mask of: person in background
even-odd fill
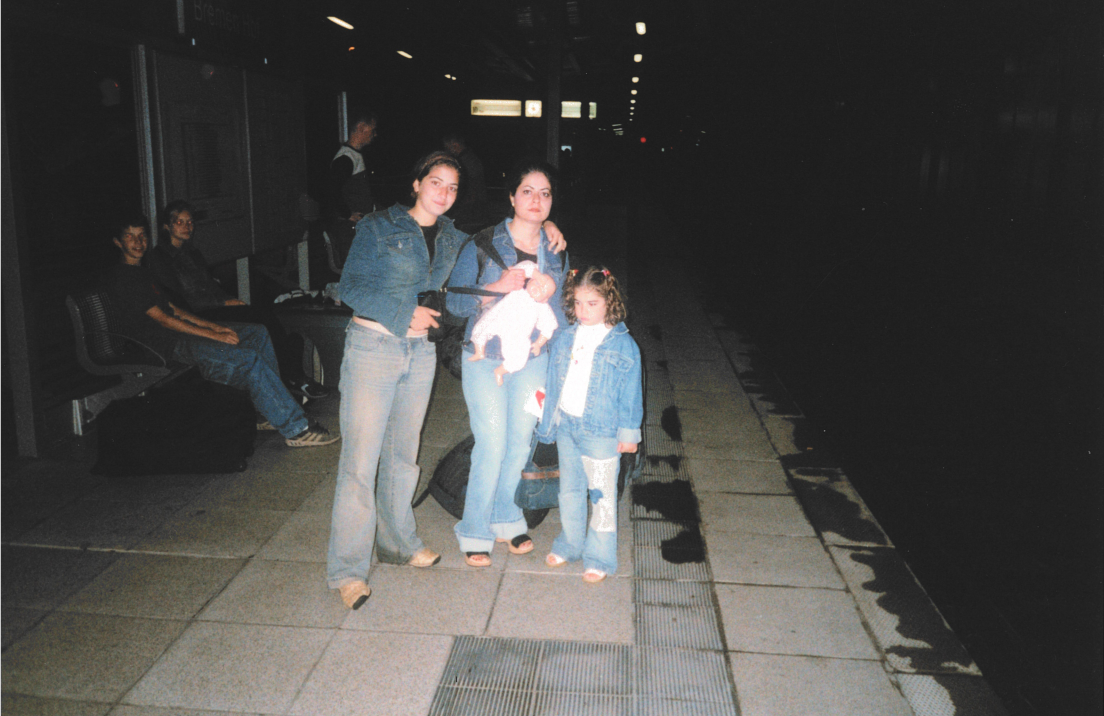
[[[273,347],[265,327],[253,324],[222,325],[202,318],[172,303],[161,290],[151,271],[141,264],[148,247],[148,222],[144,216],[133,216],[121,222],[112,238],[120,253],[120,261],[105,275],[103,284],[119,322],[121,334],[148,346],[165,358],[198,367],[204,379],[248,391],[254,406],[263,419],[257,428],[279,431],[289,447],[310,447],[331,444],[339,439],[318,423],[308,420],[299,403],[287,390],[280,379]]]
[[[334,244],[335,261],[340,268],[348,255],[355,233],[356,224],[364,217],[375,210],[375,202],[364,157],[362,152],[377,137],[378,118],[371,111],[356,115],[348,141],[340,147],[332,159],[327,173],[323,208],[324,228]]]
[[[196,208],[185,200],[174,200],[163,208],[159,218],[161,241],[146,254],[145,262],[173,304],[207,320],[262,324],[266,328],[274,346],[281,375],[289,391],[302,398],[326,398],[331,392],[304,373],[302,358],[302,345],[290,337],[270,306],[251,306],[227,293],[212,276],[202,253],[191,243],[195,230]]]
[[[487,219],[488,207],[484,166],[477,154],[467,145],[463,136],[452,131],[442,138],[443,147],[460,162],[463,172],[463,188],[453,210],[453,216],[457,226],[468,232],[485,227],[491,220]]]

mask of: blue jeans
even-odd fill
[[[557,444],[560,475],[559,507],[562,530],[553,543],[552,552],[569,561],[583,560],[585,569],[594,568],[613,575],[617,568],[617,512],[618,504],[617,483],[620,464],[617,437],[596,437],[584,434],[581,419],[561,413],[561,421],[557,428]],[[588,502],[590,509],[590,520],[588,526]]]
[[[277,430],[285,437],[294,437],[305,430],[309,423],[298,401],[289,394],[280,377],[278,364],[270,337],[264,326],[255,324],[226,324],[237,332],[240,342],[235,346],[200,337],[186,336],[178,339],[172,357],[183,363],[197,366],[205,379],[247,391],[257,411]]]
[[[374,546],[381,562],[404,564],[424,545],[416,533],[416,524],[411,503],[421,474],[417,462],[420,434],[430,397],[436,366],[436,348],[425,338],[400,338],[380,333],[351,322],[348,328],[340,380],[340,421],[342,441],[327,563],[327,578],[330,589],[368,578]]]
[[[527,528],[523,513],[513,499],[530,451],[532,438],[537,418],[524,410],[525,403],[538,388],[544,387],[548,360],[547,353],[529,359],[525,367],[514,373],[504,374],[502,386],[497,385],[494,371],[503,361],[489,358],[474,362],[466,360],[472,354],[464,352],[462,383],[472,432],[475,438],[462,520],[454,528],[462,552],[491,552],[496,538],[508,540],[525,533]]]

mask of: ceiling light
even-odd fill
[[[327,19],[336,24],[344,28],[349,30],[353,30],[354,28],[351,24],[341,19],[334,16],[328,16]]]
[[[355,46],[350,46],[348,49],[350,52],[355,50]]]
[[[642,60],[642,54],[636,53],[633,58],[635,63],[640,63]]]
[[[412,55],[411,55],[404,51],[400,50],[396,52],[402,56],[409,59],[412,59]]]
[[[452,79],[452,78],[451,74],[447,74],[447,73],[443,76],[446,78]]]
[[[637,95],[638,93],[638,91],[634,89],[630,91],[632,95]],[[352,49],[351,47],[350,49]]]
[[[644,35],[646,32],[646,24],[643,22],[636,22],[636,31],[638,35]]]
[[[630,104],[635,104],[636,102],[636,100],[635,99],[631,99],[630,102]]]
[[[631,83],[638,83],[639,81],[639,77],[637,77],[633,76],[631,81],[633,82]]]

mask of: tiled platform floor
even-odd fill
[[[511,555],[500,545],[488,570],[466,568],[452,536],[453,519],[430,498],[416,510],[421,536],[444,557],[432,570],[378,565],[371,575],[373,595],[364,608],[349,613],[323,584],[324,562],[338,447],[291,451],[273,434],[262,435],[248,471],[233,475],[168,476],[122,481],[91,477],[85,463],[45,459],[4,477],[2,713],[149,716],[217,714],[742,714],[746,716],[1004,714],[978,671],[847,481],[798,440],[802,417],[746,338],[713,322],[676,277],[690,274],[676,256],[654,255],[649,268],[633,275],[633,330],[647,361],[647,469],[620,504],[620,573],[598,585],[585,585],[575,564],[553,571],[542,563],[557,530],[557,512],[531,532],[537,548],[531,555]],[[423,482],[446,451],[469,434],[458,380],[440,374],[422,443]],[[336,429],[337,399],[317,402],[318,417]]]

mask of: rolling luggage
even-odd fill
[[[194,381],[178,380],[147,394],[113,402],[96,419],[99,454],[92,474],[115,476],[157,474],[227,473],[246,470],[246,457],[252,455],[257,421],[255,410],[246,392],[198,378]]]

